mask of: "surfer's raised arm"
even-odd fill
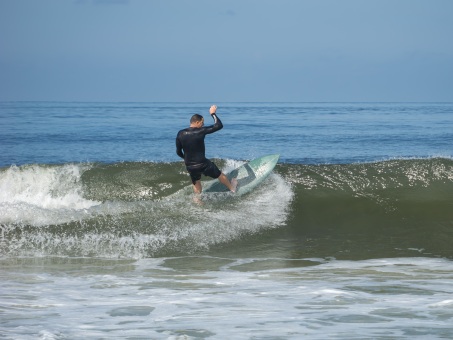
[[[216,105],[212,105],[210,108],[210,114],[211,116],[214,120],[214,125],[212,126],[206,127],[207,131],[206,130],[207,134],[209,134],[219,130],[223,128],[223,125],[220,119],[216,114],[217,107]]]

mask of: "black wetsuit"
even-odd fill
[[[205,157],[205,145],[204,140],[206,135],[213,133],[223,128],[223,125],[220,119],[214,113],[212,116],[214,120],[214,125],[199,128],[191,127],[179,131],[176,138],[176,152],[179,157],[183,158],[187,169],[191,177],[193,184],[200,179],[202,174],[215,178],[219,177],[221,173],[217,166]]]

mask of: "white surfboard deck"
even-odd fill
[[[244,164],[227,174],[226,175],[230,181],[234,178],[236,178],[238,182],[235,195],[242,195],[248,193],[264,180],[272,171],[277,163],[279,158],[279,154],[273,154],[254,159]],[[213,193],[228,192],[228,189],[216,179],[203,183],[203,192],[208,193]]]

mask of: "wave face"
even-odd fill
[[[443,256],[452,257],[453,227],[453,163],[451,159],[434,158],[430,159],[399,159],[373,163],[317,166],[283,165],[282,174],[295,189],[295,202],[293,206],[291,220],[292,229],[304,235],[306,242],[304,252],[311,247],[314,254],[333,255],[337,257],[348,257],[346,253],[354,253],[356,257],[375,258],[393,256],[407,256],[421,254],[427,256]]]
[[[398,159],[381,162],[337,165],[278,164],[273,174],[253,192],[240,197],[233,197],[229,194],[203,194],[202,204],[194,201],[188,186],[189,180],[182,163],[153,163],[145,162],[102,164],[27,165],[0,169],[0,217],[1,231],[0,254],[7,257],[28,256],[48,256],[137,258],[185,255],[213,251],[234,251],[244,247],[273,254],[284,250],[284,256],[294,258],[308,257],[367,258],[415,255],[453,257],[453,160],[444,158]],[[227,160],[217,160],[225,172],[237,167],[242,162]]]

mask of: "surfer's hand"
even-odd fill
[[[212,115],[216,113],[217,106],[216,105],[212,105],[210,108],[210,114]]]

